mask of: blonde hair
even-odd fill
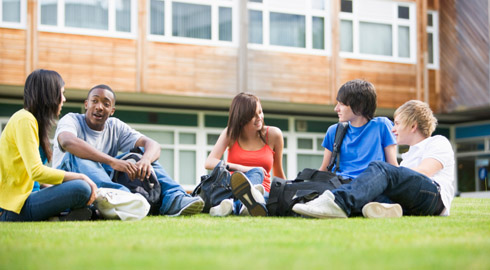
[[[432,111],[427,103],[417,100],[410,100],[405,103],[396,110],[394,114],[395,119],[397,115],[402,124],[408,126],[412,126],[413,124],[417,124],[417,129],[426,137],[430,137],[434,131],[437,125],[437,120],[434,116]]]

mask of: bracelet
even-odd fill
[[[227,163],[226,168],[229,172],[230,168],[230,167]]]

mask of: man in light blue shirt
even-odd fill
[[[198,197],[192,197],[187,194],[180,185],[169,176],[158,162],[161,150],[158,143],[133,129],[120,120],[112,116],[115,110],[115,94],[108,85],[97,85],[90,90],[85,104],[86,114],[69,113],[59,121],[55,136],[53,160],[53,167],[65,170],[86,174],[100,187],[114,188],[129,191],[126,187],[111,181],[110,175],[113,170],[124,172],[132,179],[149,178],[153,168],[162,190],[161,195],[162,202],[158,213],[162,215],[176,216],[194,214],[201,212],[204,205],[203,201]],[[119,153],[128,152],[135,147],[145,148],[142,158],[135,163],[117,158]]]

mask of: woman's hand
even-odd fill
[[[96,199],[97,187],[95,183],[87,176],[83,174],[81,174],[81,179],[86,182],[88,183],[91,188],[92,191],[91,194],[89,201],[88,200],[87,205],[91,205],[95,200]]]

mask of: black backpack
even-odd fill
[[[213,170],[211,174],[201,176],[201,181],[198,185],[193,191],[191,195],[194,196],[200,196],[203,200],[205,204],[202,212],[209,213],[210,208],[220,204],[222,200],[226,199],[233,198],[230,183],[231,174],[226,168],[225,162],[220,161]]]
[[[116,183],[120,184],[126,187],[133,193],[138,193],[142,195],[149,203],[151,207],[149,214],[158,214],[161,203],[161,186],[158,180],[154,171],[153,170],[149,178],[142,181],[139,179],[130,180],[130,179],[127,173],[118,171],[114,171],[114,173],[112,181]],[[131,152],[119,158],[122,160],[126,160],[134,163],[138,162],[141,158],[143,154]]]
[[[295,180],[286,180],[274,177],[272,180],[269,198],[267,204],[268,214],[271,216],[297,216],[292,210],[293,205],[297,203],[304,203],[316,198],[326,190],[332,190],[352,181],[351,179],[345,179],[335,174],[339,168],[340,147],[348,127],[348,122],[340,122],[336,131],[332,154],[332,157],[326,171],[321,171],[314,169],[304,168],[298,175]],[[335,171],[331,172],[334,165],[336,165]]]

